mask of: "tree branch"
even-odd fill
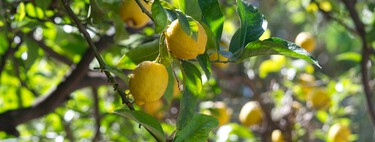
[[[100,66],[100,67],[103,71],[107,77],[109,81],[109,83],[113,85],[114,90],[119,94],[124,105],[125,103],[130,110],[134,110],[134,108],[132,104],[126,97],[125,91],[119,87],[118,83],[115,80],[109,71],[104,70],[107,66],[97,49],[91,38],[89,34],[86,30],[85,28],[77,17],[74,13],[70,7],[70,5],[69,0],[62,0],[62,2],[65,8],[67,13],[77,26],[77,27],[84,37],[89,45],[90,48],[94,54],[96,59],[97,59]]]
[[[36,118],[40,117],[53,111],[64,102],[71,92],[78,88],[74,86],[78,86],[80,82],[86,75],[89,70],[89,65],[94,57],[93,53],[88,50],[82,57],[81,61],[75,66],[72,66],[72,70],[70,74],[68,74],[64,81],[60,82],[60,83],[55,89],[55,90],[48,95],[44,97],[39,98],[32,106],[20,109],[10,110],[0,114],[0,131],[4,131],[15,136],[19,136],[19,132],[16,130],[16,126]],[[109,46],[113,41],[113,37],[104,36],[95,44],[99,47],[105,48]]]
[[[355,2],[357,1],[349,0],[342,0],[342,1],[348,10],[354,23],[359,36],[361,38],[362,46],[362,51],[361,68],[361,72],[363,87],[365,93],[367,106],[370,118],[372,122],[374,129],[375,127],[375,113],[373,104],[372,99],[372,92],[371,88],[369,84],[369,74],[368,65],[370,54],[370,50],[368,46],[367,45],[366,38],[365,27],[358,14],[355,8]]]
[[[95,133],[94,137],[92,141],[96,142],[100,141],[100,126],[101,118],[99,110],[99,103],[98,88],[96,87],[92,87],[92,95],[94,102],[93,100],[94,107],[93,114],[95,121]]]

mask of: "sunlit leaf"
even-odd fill
[[[219,124],[218,120],[211,116],[206,115],[202,114],[195,114],[188,123],[185,127],[176,133],[175,142],[179,142],[184,141],[188,142],[192,141],[197,142],[205,142],[207,141],[209,132]]]
[[[224,17],[221,11],[220,6],[217,0],[199,0],[199,5],[202,11],[202,13],[203,21],[207,22],[208,25],[213,33],[214,37],[218,40],[222,39],[221,38],[223,28],[224,18]]]
[[[178,11],[177,10],[178,16],[178,18],[180,26],[186,34],[193,38],[195,40],[199,39],[198,38],[198,25],[193,18],[190,17],[185,15],[182,13]]]
[[[197,59],[202,69],[206,75],[207,79],[209,79],[211,75],[212,70],[211,69],[211,65],[209,57],[206,53],[202,54],[197,57]]]
[[[159,41],[158,39],[156,40],[142,44],[126,53],[124,56],[126,56],[130,59],[136,64],[138,64],[142,62],[148,60],[146,61],[151,61],[155,60],[157,56],[159,53]]]
[[[179,0],[179,7],[180,5],[179,9],[186,14],[190,16],[199,21],[201,18],[202,13],[200,9],[198,1],[200,0]]]
[[[43,10],[39,7],[36,7],[32,4],[34,3],[27,3],[26,6],[26,10],[27,14],[31,17],[42,19],[44,18],[44,14]]]
[[[163,32],[166,27],[168,23],[167,13],[166,12],[162,6],[159,0],[154,0],[151,10],[152,10],[152,16],[154,20],[155,26],[155,32],[158,33]]]
[[[180,104],[180,111],[178,116],[177,127],[177,132],[185,128],[191,120],[195,113],[195,109],[196,105],[197,97],[200,93],[202,89],[201,73],[200,72],[198,68],[193,64],[187,61],[182,61],[183,78],[184,82],[183,96],[182,96]]]
[[[135,111],[133,111],[125,109],[119,109],[121,110],[117,110],[113,113],[115,114],[125,118],[133,120],[139,123],[140,124],[152,134],[156,140],[163,142],[166,141],[164,134],[164,132],[160,124],[157,119],[146,113],[142,111],[133,110]]]
[[[240,20],[241,26],[232,38],[229,51],[233,53],[245,47],[249,42],[257,40],[263,33],[266,29],[265,25],[266,25],[264,16],[258,10],[258,9],[243,0],[237,0],[237,12],[240,18]]]
[[[303,59],[320,67],[317,60],[309,53],[305,50],[297,45],[291,42],[278,38],[273,37],[273,38],[268,39],[263,41],[256,41],[248,43],[245,48],[234,54],[234,57],[229,60],[237,61],[235,62],[240,62],[250,57],[264,55],[282,55]]]

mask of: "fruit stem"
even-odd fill
[[[142,12],[146,14],[153,22],[154,20],[150,12],[144,7],[140,1],[141,0],[135,0],[138,5],[142,10]]]

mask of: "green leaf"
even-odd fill
[[[219,39],[218,41],[214,35],[214,34],[211,30],[209,26],[203,23],[201,25],[203,26],[207,35],[207,40],[206,51],[212,49],[214,49],[214,51],[218,51],[219,49]]]
[[[247,43],[257,40],[263,33],[267,27],[263,27],[266,25],[264,16],[258,10],[258,9],[246,2],[242,0],[237,0],[237,12],[240,18],[240,22],[241,24],[240,29],[236,32],[236,38],[234,35],[230,44],[230,48],[229,50],[233,53],[245,47]]]
[[[199,0],[199,4],[200,8],[202,11],[202,15],[203,21],[205,21],[208,25],[213,33],[217,40],[220,40],[221,38],[223,27],[224,20],[225,20],[221,10],[220,7],[220,6],[217,0]]]
[[[33,65],[37,58],[38,58],[39,54],[38,49],[39,51],[39,46],[34,42],[29,39],[24,40],[26,41],[27,49],[27,60],[25,62],[25,70],[29,70],[32,65]]]
[[[164,136],[164,132],[160,124],[157,119],[156,119],[150,115],[142,111],[136,111],[138,110],[133,111],[125,109],[115,110],[114,114],[116,114],[122,117],[133,120],[137,122],[150,132],[157,141],[161,141],[162,142],[166,141],[165,137]]]
[[[201,92],[202,88],[201,74],[198,68],[193,64],[187,61],[182,61],[182,65],[181,63],[182,68],[184,84],[184,89],[183,95],[181,99],[180,106],[180,111],[178,116],[177,127],[177,131],[184,129],[191,120],[195,113],[195,109],[196,105],[197,97]]]
[[[142,62],[148,60],[146,61],[151,61],[155,60],[157,56],[159,53],[159,41],[158,39],[156,40],[142,44],[126,53],[125,55],[131,59],[135,64],[138,64]]]
[[[181,12],[177,10],[179,23],[184,32],[195,40],[199,39],[198,38],[198,23],[192,18],[188,16],[187,16]]]
[[[25,17],[26,16],[25,5],[23,2],[20,2],[18,5],[17,10],[17,14],[15,15],[15,19],[18,21],[22,21]]]
[[[272,37],[272,38],[261,41],[254,41],[247,44],[245,48],[235,53],[233,57],[229,60],[240,62],[250,57],[262,55],[283,55],[298,58],[303,59],[319,67],[320,67],[317,60],[309,53],[304,49],[293,43],[280,38]]]
[[[173,70],[172,70],[171,66],[166,66],[166,67],[168,74],[168,85],[166,90],[163,96],[164,96],[167,101],[167,102],[171,102],[173,98],[174,85],[175,81],[174,81],[175,79],[173,74]]]
[[[210,60],[208,55],[206,54],[208,53],[206,53],[199,55],[197,58],[197,59],[202,69],[205,73],[208,81],[209,77],[210,79],[211,73],[212,73]]]
[[[213,128],[217,127],[218,123],[219,123],[217,119],[211,116],[206,115],[202,114],[195,114],[185,127],[181,130],[176,133],[175,142],[180,142],[184,141],[189,142],[206,142],[208,138],[209,134],[209,133]]]
[[[108,71],[114,74],[122,80],[123,80],[126,85],[128,85],[129,77],[128,79],[128,75],[127,77],[124,72],[114,67],[109,66],[105,66],[104,70]]]
[[[5,52],[8,48],[8,42],[6,36],[7,35],[3,32],[0,32],[0,53],[1,55],[5,53]]]
[[[168,19],[167,14],[160,2],[159,0],[154,0],[151,10],[152,10],[152,16],[154,20],[155,24],[155,31],[156,33],[160,33],[163,32],[166,27],[168,23]]]
[[[136,68],[136,64],[134,64],[134,63],[131,59],[130,60],[128,56],[124,55],[123,55],[117,63],[116,66],[118,68],[124,69],[128,69],[132,70]]]
[[[202,16],[202,14],[201,10],[199,6],[198,0],[179,0],[179,7],[180,5],[179,9],[181,9],[181,11],[182,11],[186,14],[194,18],[195,19],[200,20]]]
[[[43,10],[39,7],[35,7],[32,3],[27,3],[26,6],[26,10],[27,14],[31,17],[42,19],[44,18],[44,14]]]
[[[43,11],[46,11],[48,7],[49,7],[52,0],[37,0],[39,1],[35,1],[37,6],[41,8]]]
[[[105,20],[106,15],[102,8],[99,5],[96,0],[90,0],[90,10],[89,17],[88,19],[94,24],[101,24],[103,20]]]
[[[361,60],[361,55],[359,53],[355,52],[348,52],[339,54],[335,57],[337,59],[335,60],[341,61],[346,60],[355,62],[359,63]]]

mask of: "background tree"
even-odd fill
[[[156,0],[152,2],[140,0],[88,0],[84,1],[56,0],[33,1],[6,0],[0,2],[0,139],[14,139],[32,141],[54,140],[59,141],[67,140],[120,141],[215,141],[336,141],[340,139],[347,141],[374,141],[373,130],[375,122],[375,115],[372,96],[373,78],[372,61],[374,53],[374,2],[363,0],[356,1],[344,0],[339,1],[321,0],[264,0],[260,1],[230,0],[174,0],[170,1]],[[146,78],[141,86],[131,87],[128,78],[135,78],[137,65],[145,61],[152,61],[165,67],[169,79],[163,78],[167,84],[160,100],[147,103],[133,103],[141,100],[146,102],[155,96],[151,94],[144,101],[134,91],[146,83],[161,82],[152,76]],[[201,42],[201,35],[207,35],[207,42]],[[185,50],[174,49],[176,45],[186,48]],[[201,43],[205,43],[203,47],[193,51],[193,48],[200,47]],[[172,33],[179,31],[178,37]],[[177,19],[178,24],[172,24]]]

